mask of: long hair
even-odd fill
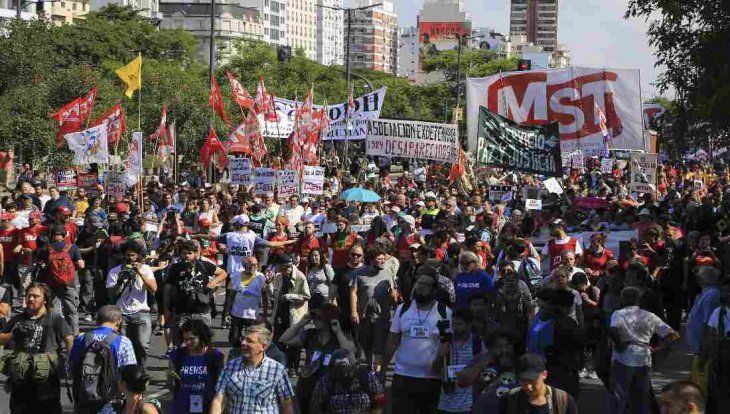
[[[50,288],[45,283],[39,282],[32,282],[26,289],[26,293],[32,289],[37,289],[41,291],[44,297],[45,302],[44,306],[48,312],[50,311],[52,306],[52,300]]]

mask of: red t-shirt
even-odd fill
[[[274,242],[279,242],[286,241],[288,240],[288,236],[285,232],[284,234],[280,236],[275,233],[273,235],[269,236],[269,241]],[[290,252],[290,247],[286,247],[288,248],[271,248],[270,253],[270,255],[280,255],[286,252],[286,253]]]
[[[10,229],[0,229],[0,242],[2,245],[4,262],[11,263],[16,261],[16,255],[13,251],[17,243],[16,236],[18,229],[14,228]]]
[[[415,243],[419,236],[419,233],[413,233],[409,236],[401,235],[398,239],[396,249],[397,250],[398,258],[401,262],[413,260],[413,255],[410,250],[410,246]]]
[[[632,261],[638,261],[642,263],[643,263],[643,265],[648,267],[649,263],[649,259],[643,256],[637,255]],[[627,270],[628,266],[631,261],[624,259],[622,263],[620,263],[620,266],[623,271]]]
[[[40,225],[25,228],[18,231],[16,235],[17,241],[16,243],[20,245],[24,248],[35,250],[37,249],[37,240],[38,236],[46,232],[47,232],[47,227]],[[22,254],[21,252],[19,261],[24,265],[28,265],[32,264],[32,254]]]
[[[308,263],[308,258],[309,254],[312,250],[320,248],[320,243],[316,236],[313,235],[309,238],[303,236],[299,239],[296,245],[297,247],[297,253],[299,256],[299,270],[306,274],[307,267]]]
[[[562,258],[561,256],[563,251],[567,250],[575,252],[577,241],[575,238],[570,237],[569,241],[567,243],[561,244],[556,243],[554,239],[550,239],[548,243],[548,251],[550,259],[550,271],[554,270],[561,262]]]
[[[341,242],[337,240],[337,232],[331,235],[330,247],[333,251],[332,256],[332,267],[336,269],[346,266],[350,249],[357,241],[358,237],[356,233],[351,232]]]
[[[614,259],[614,255],[612,250],[604,248],[602,254],[598,257],[591,249],[584,251],[584,268],[590,269],[595,272],[599,273],[599,275],[603,275],[605,271],[605,267],[607,262]]]

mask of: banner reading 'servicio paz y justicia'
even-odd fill
[[[347,102],[336,104],[328,104],[327,108],[330,124],[323,140],[361,140],[365,139],[368,119],[378,119],[385,99],[386,88],[384,87],[364,95],[354,98],[354,109],[351,114],[346,116]],[[279,122],[264,122],[263,115],[259,117],[261,131],[265,136],[273,138],[288,138],[293,130],[296,106],[301,107],[302,101],[295,105],[295,101],[276,97],[275,104]],[[324,105],[312,105],[315,110],[321,109]]]
[[[480,107],[477,140],[477,153],[476,160],[479,165],[504,168],[549,176],[562,176],[562,163],[560,150],[558,124],[554,123],[546,125],[533,127],[522,127],[510,120],[494,113],[484,107]]]
[[[367,129],[366,148],[366,154],[379,156],[412,158],[453,163],[458,162],[458,126],[454,124],[445,124],[415,121],[383,119],[369,121]]]

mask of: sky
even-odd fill
[[[559,0],[558,22],[558,42],[566,45],[572,54],[573,65],[578,66],[640,69],[641,73],[642,94],[645,99],[660,95],[658,91],[653,85],[660,70],[654,67],[655,59],[646,34],[648,23],[638,19],[625,20],[623,16],[627,8],[628,0]],[[464,0],[467,12],[471,17],[473,27],[489,27],[508,35],[510,0]],[[420,0],[393,0],[398,13],[400,26],[415,26],[417,15],[424,1]]]

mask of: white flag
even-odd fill
[[[87,165],[92,163],[107,164],[109,159],[106,124],[102,124],[82,131],[64,135],[64,139],[67,141],[70,150],[74,152],[74,164]]]
[[[132,139],[129,144],[127,157],[124,162],[125,172],[125,182],[129,188],[134,186],[142,173],[142,162],[143,140],[143,136],[142,132],[133,132]]]

